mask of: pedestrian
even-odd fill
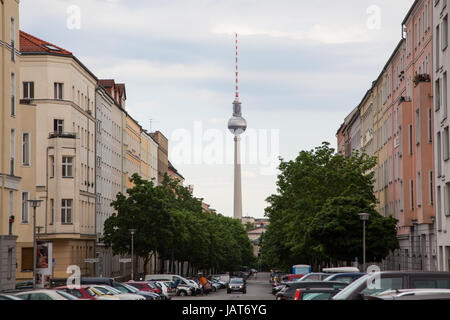
[[[204,295],[205,291],[205,286],[207,282],[206,278],[201,274],[199,274],[199,282],[201,285],[202,296]]]

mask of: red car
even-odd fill
[[[141,281],[133,281],[131,280],[125,283],[132,286],[141,291],[157,293],[157,294],[161,294],[161,289],[157,287],[153,283],[149,282]]]
[[[304,277],[306,275],[302,274],[293,274],[289,275],[289,276],[287,281],[290,282],[294,280],[295,279],[300,279]]]
[[[53,289],[63,291],[72,295],[80,299],[87,300],[98,300],[98,296],[93,291],[88,288],[91,286],[84,285],[79,286],[81,287],[71,289],[66,286],[60,286]]]

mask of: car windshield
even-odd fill
[[[128,289],[130,291],[134,293],[139,292],[139,290],[132,286],[127,284],[122,283],[121,285]]]
[[[115,295],[120,294],[122,294],[122,292],[112,287],[108,286],[103,286],[105,287],[99,287],[99,289],[101,289],[105,290],[101,292],[105,292],[107,294],[111,293]]]
[[[332,298],[334,300],[346,300],[352,293],[353,295],[354,290],[366,282],[368,282],[366,281],[374,275],[372,274],[366,274],[359,278],[355,281],[350,284],[346,287],[339,293]]]
[[[129,289],[122,284],[118,283],[115,283],[114,288],[114,289],[118,290],[123,293],[133,293],[133,291]]]
[[[303,296],[303,300],[329,300],[329,299],[332,295],[332,293],[307,293]]]
[[[57,290],[56,289],[56,293],[65,298],[69,300],[79,300],[78,298],[74,296],[63,291]]]
[[[243,279],[238,278],[235,278],[231,279],[230,283],[235,284],[243,283],[244,282]]]

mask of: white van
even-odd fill
[[[159,281],[157,280],[166,281],[174,281],[178,279],[180,280],[179,284],[186,286],[194,288],[191,290],[195,293],[199,291],[200,287],[193,281],[192,282],[182,276],[170,274],[153,274],[151,275],[146,275],[144,279],[146,280],[144,281]]]

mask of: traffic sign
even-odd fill
[[[131,259],[130,258],[128,259],[119,259],[119,262],[122,263],[131,263]]]

